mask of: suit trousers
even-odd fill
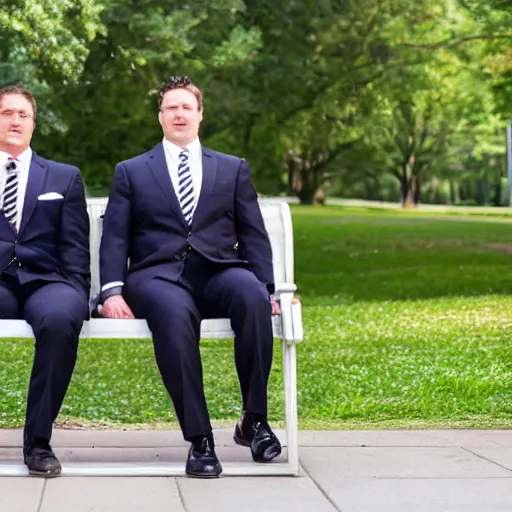
[[[229,318],[235,335],[234,348],[235,362],[241,390],[243,409],[258,414],[267,415],[267,385],[272,362],[273,340],[270,302],[266,287],[246,268],[222,266],[211,262],[192,251],[186,258],[182,275],[178,283],[159,278],[131,284],[129,278],[124,289],[125,298],[136,317],[146,319],[153,336],[155,358],[165,386],[171,398],[185,439],[189,441],[197,436],[208,434],[212,431],[203,386],[203,374],[199,348],[200,332],[200,323],[203,318]]]
[[[79,334],[88,312],[87,299],[73,287],[64,283],[51,283],[40,281],[21,286],[15,272],[3,273],[0,280],[0,319],[24,319],[31,325],[35,338],[35,351],[27,398],[24,440],[29,443],[38,440],[50,442],[53,423],[58,415],[68,387],[76,363]]]

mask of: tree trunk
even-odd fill
[[[301,189],[297,191],[297,196],[299,199],[301,204],[305,204],[312,205],[314,201],[315,192],[316,192],[309,180],[303,180]]]
[[[401,202],[402,206],[405,206],[407,202],[407,199],[409,195],[409,190],[410,186],[409,181],[407,175],[407,167],[404,165],[402,169],[402,174],[400,178],[401,194]]]
[[[287,193],[289,196],[293,195],[294,191],[294,175],[295,171],[294,166],[292,161],[289,161],[286,167],[287,169]]]
[[[402,200],[402,206],[405,208],[416,208],[419,202],[420,192],[420,185],[419,176],[415,175],[408,179],[407,176],[402,176],[401,180]]]
[[[502,192],[503,194],[502,188],[501,169],[499,164],[501,164],[500,158],[490,162],[497,171],[497,173],[495,176],[496,181],[493,187],[494,191],[494,195],[492,201],[493,206],[502,206]]]
[[[457,196],[457,189],[453,178],[450,178],[449,184],[450,190],[450,199],[451,205],[455,205],[458,201]]]
[[[297,193],[297,195],[299,199],[301,204],[306,204],[311,205],[313,204],[314,196],[314,191],[313,189],[308,187],[304,187],[301,191]]]
[[[319,176],[318,170],[310,167],[307,162],[302,163],[299,171],[300,179],[300,183],[296,190],[297,197],[299,198],[301,204],[306,204],[310,205],[314,203],[315,195],[318,188]]]
[[[499,182],[495,185],[494,190],[494,197],[492,203],[495,207],[502,206],[502,199],[501,201],[502,195],[502,189],[501,182]]]
[[[383,201],[382,186],[381,188],[380,177],[376,174],[374,175],[373,176],[374,188],[376,196],[376,200],[381,201]]]
[[[420,199],[420,179],[419,175],[415,175],[412,179],[413,181],[413,196],[414,206],[418,206]]]

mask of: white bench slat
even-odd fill
[[[134,320],[128,320],[102,319],[92,319],[84,324],[80,337],[83,338],[116,339],[144,339],[151,338],[151,333],[145,320],[136,319]],[[228,319],[212,319],[203,321],[201,327],[201,337],[204,339],[212,339],[231,338],[235,335],[232,330]],[[23,320],[2,320],[0,323],[2,331],[0,338],[33,338],[33,332],[31,326]],[[273,320],[273,325],[274,337],[278,338],[282,338],[280,319],[276,317]]]

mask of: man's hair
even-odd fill
[[[32,106],[33,112],[33,119],[35,123],[37,115],[37,105],[34,97],[31,92],[24,88],[20,86],[16,85],[7,85],[0,88],[0,103],[3,97],[7,95],[21,95],[29,101]]]
[[[202,112],[203,106],[203,102],[202,93],[198,87],[194,85],[188,76],[184,75],[185,76],[172,76],[162,83],[158,91],[158,105],[160,110],[165,93],[171,90],[178,89],[184,89],[192,93],[195,97],[197,101],[198,105],[198,110]]]

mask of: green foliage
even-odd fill
[[[512,33],[512,11],[500,0],[473,1],[343,0],[273,1],[267,0],[200,0],[187,4],[178,1],[146,0],[61,0],[19,1],[0,7],[0,83],[21,82],[35,90],[43,114],[33,146],[44,155],[80,165],[91,190],[107,190],[115,163],[151,148],[162,136],[156,117],[156,88],[168,74],[189,74],[205,93],[205,116],[200,137],[205,144],[249,159],[259,191],[269,194],[289,192],[310,203],[317,189],[358,191],[366,197],[394,197],[396,184],[383,192],[378,187],[394,176],[406,195],[417,177],[418,196],[440,197],[449,185],[449,200],[491,201],[491,196],[501,197],[504,120],[512,116],[510,105],[512,61],[508,47]]]
[[[233,30],[229,36],[229,39],[222,43],[216,50],[211,60],[212,64],[215,68],[223,68],[240,66],[249,63],[253,55],[261,47],[261,33],[259,29],[253,28],[246,30],[239,24]]]
[[[4,57],[2,61],[12,58],[19,63],[37,67],[41,78],[45,73],[57,76],[66,82],[73,82],[77,80],[81,72],[88,53],[88,45],[104,28],[99,19],[103,6],[94,0],[39,0],[35,2],[29,1],[10,2],[0,9],[0,24],[2,31],[0,38],[0,50]]]
[[[101,19],[107,30],[90,44],[88,57],[79,83],[59,90],[52,105],[68,123],[65,133],[53,133],[37,137],[36,142],[44,147],[52,157],[68,161],[80,166],[92,191],[108,189],[115,163],[152,148],[161,138],[161,131],[158,123],[156,90],[163,79],[172,74],[190,74],[197,84],[204,87],[206,95],[205,108],[208,113],[204,128],[204,139],[208,139],[211,121],[215,121],[215,98],[221,98],[220,91],[207,83],[211,68],[220,73],[236,71],[259,46],[258,30],[254,28],[246,30],[239,24],[239,14],[244,11],[242,2],[195,2],[192,9],[174,2],[145,1],[137,13],[129,0],[113,0],[105,5]],[[69,140],[81,142],[69,145]]]

